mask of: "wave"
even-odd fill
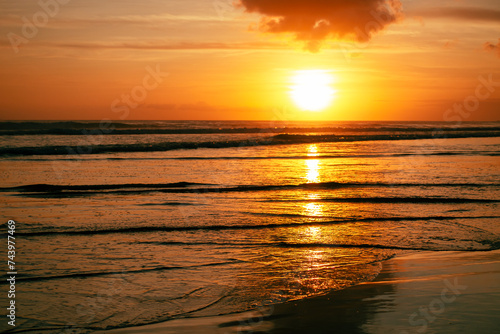
[[[283,145],[313,143],[332,142],[379,141],[408,140],[434,139],[437,138],[461,138],[484,137],[500,137],[500,131],[483,131],[459,132],[451,132],[444,135],[436,136],[432,132],[425,133],[362,135],[318,135],[280,134],[259,139],[194,142],[175,142],[149,143],[102,145],[83,144],[78,146],[45,146],[37,147],[33,146],[27,147],[8,147],[0,148],[0,156],[20,156],[43,155],[60,155],[71,156],[95,154],[135,152],[160,152],[176,150],[182,150],[206,148],[216,149],[227,148],[259,146]]]
[[[137,242],[143,244],[150,244],[162,246],[181,245],[191,246],[194,245],[209,245],[235,247],[265,247],[288,248],[371,248],[397,250],[416,250],[423,251],[427,250],[442,251],[456,250],[458,247],[454,249],[449,248],[442,248],[418,246],[405,246],[389,245],[370,243],[351,244],[341,243],[320,243],[316,242],[304,243],[277,242],[273,243],[223,242],[225,243],[215,242],[189,242],[146,241],[142,242]],[[486,251],[500,249],[500,241],[490,241],[487,245],[490,248],[466,249],[469,251]]]
[[[465,123],[459,126],[445,122],[379,122],[375,123],[367,122],[358,122],[338,123],[327,125],[319,125],[322,123],[298,122],[282,122],[236,121],[216,122],[156,121],[121,122],[73,121],[57,121],[55,122],[0,122],[0,135],[81,135],[92,134],[98,131],[99,135],[114,134],[118,135],[129,134],[221,134],[284,133],[343,133],[390,132],[394,133],[429,132],[457,132],[500,131],[500,125],[483,123],[481,124]]]
[[[176,182],[175,183],[145,184],[134,183],[130,184],[110,184],[88,185],[61,185],[39,184],[34,184],[14,187],[0,188],[0,191],[9,191],[32,192],[49,192],[72,191],[86,191],[91,190],[96,191],[100,190],[121,189],[150,188],[148,189],[162,188],[185,188],[194,186],[211,185],[204,183]]]
[[[150,203],[138,204],[141,206],[188,206],[203,205],[201,204],[190,203],[180,202],[163,202],[161,203]]]
[[[118,194],[122,195],[131,194],[137,194],[153,192],[170,193],[219,193],[242,192],[278,191],[283,190],[317,190],[351,188],[365,188],[374,187],[378,188],[415,187],[437,188],[435,187],[456,188],[479,188],[500,187],[500,184],[486,183],[413,183],[345,182],[334,182],[312,183],[281,185],[253,185],[223,186],[212,184],[195,183],[185,182],[176,182],[178,183],[155,184],[109,184],[87,185],[64,185],[36,184],[21,186],[0,188],[0,192],[15,192],[17,196],[49,198],[58,198],[90,196],[104,194]],[[422,200],[426,200],[423,198],[411,197],[408,199],[401,199],[401,201]],[[473,199],[459,198],[449,200],[462,201],[477,201]],[[447,200],[439,197],[434,197],[429,199],[429,201]],[[384,199],[378,199],[374,197],[374,201]],[[489,201],[498,202],[494,199]],[[394,200],[399,200],[396,196]],[[345,201],[350,200],[346,197]],[[486,200],[476,200],[479,201],[488,201]],[[357,200],[353,198],[352,201]]]
[[[386,203],[390,204],[405,203],[410,203],[417,204],[421,203],[442,204],[453,204],[476,203],[498,203],[500,200],[490,199],[457,198],[441,197],[334,197],[332,198],[324,198],[301,200],[266,200],[262,202],[308,202],[312,203],[321,202],[355,203]]]
[[[486,151],[465,151],[463,152],[430,152],[408,153],[365,154],[353,154],[349,155],[343,154],[327,155],[329,154],[314,156],[306,155],[284,156],[213,156],[209,157],[199,156],[167,157],[112,157],[108,156],[91,158],[86,157],[84,161],[97,160],[123,161],[144,160],[157,160],[161,161],[170,160],[252,160],[311,160],[334,159],[343,159],[376,158],[384,158],[422,156],[500,156],[500,152]],[[33,158],[31,157],[25,160],[32,161],[81,161],[80,157],[66,157],[59,158],[52,157],[48,158]],[[368,163],[356,163],[352,165],[368,165]],[[23,159],[16,158],[16,160],[21,160]]]
[[[292,243],[283,242],[272,245],[276,247],[291,248],[313,248],[311,247],[320,248],[372,248],[379,249],[402,250],[414,250],[423,251],[427,250],[438,251],[463,250],[459,247],[445,247],[447,248],[439,247],[432,247],[404,246],[387,245],[379,244],[341,244],[319,243]],[[495,250],[500,248],[500,242],[492,242],[487,249],[468,249],[468,251],[488,251]]]
[[[264,229],[287,228],[310,226],[326,226],[331,225],[364,222],[389,222],[412,221],[421,221],[436,220],[440,221],[451,220],[490,219],[498,219],[500,216],[469,216],[465,217],[455,216],[423,216],[421,217],[387,217],[359,218],[341,219],[324,222],[296,223],[259,224],[251,225],[218,225],[174,226],[150,226],[128,227],[116,229],[112,228],[107,229],[85,230],[71,229],[73,230],[52,230],[30,231],[16,231],[16,235],[31,236],[75,235],[95,235],[129,233],[173,232],[180,231],[198,231],[205,230],[210,231],[233,230],[253,230]]]
[[[323,198],[300,200],[264,200],[259,202],[268,202],[275,203],[279,202],[284,203],[358,203],[381,204],[400,204],[404,203],[417,204],[457,204],[480,203],[500,203],[500,199],[486,199],[464,198],[436,197],[333,197],[331,198]],[[284,213],[267,213],[263,212],[253,213],[250,214],[261,216],[286,217],[319,218],[317,215],[308,215]],[[201,205],[203,204],[176,202],[162,202],[158,203],[152,203],[138,204],[141,206],[184,206]],[[464,212],[464,210],[450,210],[447,212]]]
[[[161,246],[180,245],[208,245],[236,247],[258,247],[281,248],[305,248],[309,249],[314,248],[344,248],[367,249],[402,250],[431,251],[445,251],[462,250],[459,246],[455,247],[417,246],[399,246],[370,243],[351,244],[339,243],[319,243],[315,242],[307,243],[293,243],[287,242],[265,243],[243,243],[193,242],[186,243],[178,242],[140,242],[138,243],[152,244]],[[150,272],[191,269],[207,267],[223,266],[246,262],[242,260],[235,259],[230,261],[184,266],[163,266],[128,270],[112,271],[79,272],[56,275],[44,276],[18,277],[17,281],[27,282],[42,281],[61,279],[70,279],[94,277],[131,274],[140,274]],[[492,242],[489,247],[472,249],[468,247],[467,251],[475,251],[479,252],[500,249],[500,242]],[[2,282],[1,284],[6,284],[9,282]],[[347,266],[353,265],[349,263]]]
[[[243,262],[240,260],[234,260],[234,261],[211,263],[202,264],[198,265],[184,266],[162,266],[151,268],[143,268],[135,270],[107,271],[87,272],[83,272],[66,274],[46,276],[18,277],[17,276],[16,281],[40,281],[57,279],[80,278],[93,277],[114,275],[118,275],[135,273],[139,273],[170,270],[189,269],[206,267],[219,266],[238,263]],[[9,282],[5,281],[0,284],[6,284]]]

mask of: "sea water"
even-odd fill
[[[373,279],[381,269],[381,262],[399,252],[460,250],[473,252],[498,249],[500,228],[500,123],[346,122],[129,121],[123,122],[0,122],[1,219],[16,220],[16,329],[34,329],[40,333],[86,333],[94,330],[135,326],[182,318],[225,314],[258,308],[270,304],[319,295]],[[5,321],[0,329],[8,329]]]

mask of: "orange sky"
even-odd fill
[[[42,0],[44,10],[37,1],[17,0],[0,0],[0,120],[97,120],[105,118],[129,120],[146,119],[197,119],[260,120],[281,119],[366,120],[500,120],[500,2],[496,0],[401,1],[402,7],[390,7],[394,16],[381,22],[352,5],[350,0],[330,0],[326,9],[320,6],[324,1],[290,1],[274,0],[271,7],[261,0],[243,0],[243,5],[233,7],[232,0],[148,0],[139,2],[126,0]],[[326,110],[316,113],[299,110],[290,97],[289,90],[295,70],[322,69],[334,76],[335,99]],[[384,0],[365,0],[376,11],[380,11]]]

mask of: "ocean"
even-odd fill
[[[65,121],[57,122],[0,122],[1,219],[16,221],[16,329],[0,321],[1,331],[48,333],[90,333],[97,330],[144,325],[176,319],[218,315],[267,308],[273,304],[320,295],[374,279],[381,269],[381,262],[397,254],[422,250],[479,252],[500,249],[500,122],[479,123],[413,122],[266,122],[244,121]],[[0,303],[7,305],[4,291]],[[3,236],[7,245],[7,224]]]

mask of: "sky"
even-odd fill
[[[15,0],[0,0],[0,120],[286,120],[371,121],[384,120],[407,121],[500,121],[500,2],[496,0],[218,0]],[[318,71],[328,74],[333,93],[330,105],[318,112],[305,110],[295,103],[291,94],[294,79],[299,71]]]

